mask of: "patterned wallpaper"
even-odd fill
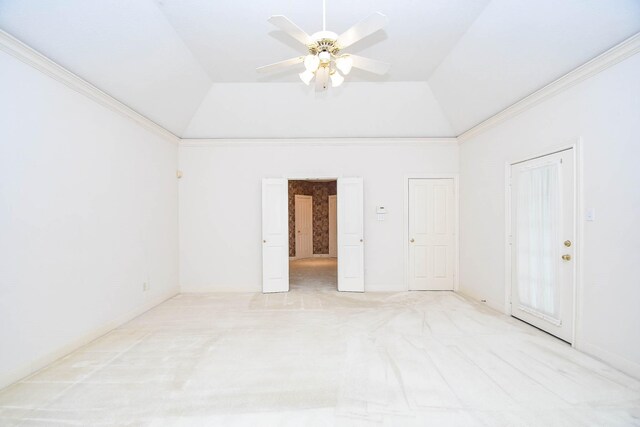
[[[295,195],[309,195],[313,197],[313,254],[329,254],[329,201],[328,196],[337,194],[336,181],[327,182],[297,181],[290,180],[288,184],[289,224],[289,256],[295,256]]]

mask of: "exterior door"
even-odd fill
[[[337,204],[337,213],[338,221],[337,225],[338,245],[338,291],[364,292],[364,254],[363,189],[363,178],[340,178],[337,182],[338,193]]]
[[[262,226],[263,292],[287,292],[289,288],[288,238],[288,181],[284,179],[262,179]]]
[[[329,198],[329,257],[337,257],[337,195],[330,195]]]
[[[295,254],[296,258],[308,258],[313,256],[313,224],[312,201],[312,196],[299,195],[295,195],[295,235]]]
[[[455,218],[454,185],[453,179],[409,179],[409,290],[453,290],[455,277]]]
[[[544,330],[568,342],[573,340],[574,284],[575,212],[575,186],[573,149],[560,152],[511,165],[511,287],[511,310],[513,316]]]

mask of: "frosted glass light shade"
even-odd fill
[[[332,84],[332,87],[337,87],[341,85],[344,81],[344,77],[341,75],[340,75],[337,71],[330,75],[330,76]]]
[[[321,63],[326,64],[330,62],[331,60],[331,55],[329,52],[325,51],[321,51],[318,55],[318,58]]]
[[[347,54],[336,59],[335,64],[336,62],[336,67],[345,75],[349,74],[352,68],[353,64],[353,59],[349,56]]]
[[[320,60],[318,56],[316,55],[308,54],[310,55],[305,56],[304,63],[304,65],[307,71],[314,72],[317,70],[320,64]]]
[[[308,69],[303,72],[299,74],[300,79],[307,85],[309,85],[314,76],[314,74],[311,70],[310,72]]]

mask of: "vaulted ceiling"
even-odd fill
[[[339,34],[375,10],[390,17],[387,28],[352,46],[348,51],[392,63],[391,73],[381,78],[354,70],[344,85],[319,96],[300,82],[295,69],[266,76],[255,73],[256,67],[305,53],[298,43],[265,21],[270,15],[284,14],[309,33],[322,29],[322,0],[303,1],[277,0],[246,2],[231,0],[117,0],[96,2],[83,0],[50,0],[43,2],[0,0],[0,28],[179,136],[203,137],[442,136],[456,136],[632,35],[640,31],[640,0],[447,0],[399,1],[387,0],[327,0],[327,28]]]

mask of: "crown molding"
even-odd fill
[[[4,31],[0,29],[0,50],[45,74],[81,94],[106,107],[113,111],[133,120],[143,127],[172,142],[178,143],[180,138],[163,127],[132,109],[108,94],[102,91],[80,77],[59,65],[45,56],[20,41]]]
[[[579,83],[640,52],[640,32],[636,34],[575,69],[510,106],[459,135],[458,140],[461,144],[475,136],[529,109],[543,101]]]
[[[241,147],[266,145],[275,146],[303,145],[308,146],[344,146],[348,145],[375,146],[413,146],[436,145],[458,145],[458,140],[454,137],[446,137],[398,138],[371,137],[351,138],[344,138],[329,137],[325,138],[263,138],[259,139],[241,138],[236,139],[234,138],[220,139],[214,138],[184,138],[180,140],[180,146],[189,147],[205,147],[232,146]]]

